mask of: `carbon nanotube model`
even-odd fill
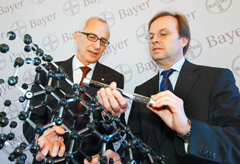
[[[158,160],[158,163],[164,163],[164,155],[159,156],[147,145],[138,138],[133,135],[130,128],[121,122],[119,117],[114,116],[110,113],[105,111],[102,105],[98,101],[97,96],[92,96],[86,92],[86,88],[73,83],[69,78],[63,67],[57,65],[53,60],[52,56],[43,53],[45,52],[32,42],[32,37],[28,34],[26,34],[22,37],[17,36],[13,31],[7,32],[6,42],[0,45],[0,53],[9,55],[15,60],[13,65],[15,69],[14,74],[7,79],[0,79],[0,85],[6,84],[10,86],[14,86],[23,94],[19,96],[18,102],[24,104],[23,110],[18,113],[18,117],[19,121],[10,121],[6,112],[6,109],[10,107],[12,102],[8,99],[4,99],[1,95],[0,99],[4,101],[4,106],[0,114],[0,126],[1,130],[0,137],[0,149],[6,152],[4,149],[5,144],[10,145],[12,149],[12,152],[7,152],[9,161],[21,164],[26,162],[29,163],[27,159],[26,151],[30,151],[34,155],[41,154],[44,159],[44,164],[51,164],[63,161],[70,162],[77,164],[79,162],[74,159],[74,155],[79,153],[85,157],[88,161],[92,161],[92,157],[83,151],[82,146],[84,140],[89,139],[89,137],[94,136],[98,138],[101,145],[101,151],[99,151],[99,163],[104,164],[108,162],[106,155],[105,157],[106,145],[110,142],[120,142],[125,151],[121,156],[121,160],[131,164],[136,163],[133,158],[132,149],[137,149],[148,159],[149,163],[154,163],[153,157]],[[65,130],[65,134],[71,139],[69,149],[62,158],[54,158],[43,155],[40,151],[40,147],[38,141],[42,134],[54,126],[61,126]],[[19,69],[25,64],[33,64],[35,67],[36,77],[30,89],[26,83],[19,84],[17,73]],[[9,47],[7,41],[11,41],[17,39],[22,39],[25,45],[24,50],[27,52],[33,51],[35,53],[36,57],[32,59],[28,57],[24,59],[20,57],[16,57],[9,51]],[[17,127],[18,123],[24,123],[31,127],[34,136],[32,142],[17,142],[13,129]],[[39,110],[43,107],[52,116],[46,124],[37,123],[31,116],[35,110]],[[87,110],[82,114],[74,113],[71,109],[69,103],[81,103]],[[88,120],[84,128],[80,130],[76,130],[77,120],[83,118]],[[60,81],[65,81],[65,83],[71,87],[72,91],[71,93],[65,92],[60,85]],[[62,115],[67,112],[72,118],[71,125],[66,125]],[[100,125],[108,130],[108,133],[103,133],[97,129]],[[49,105],[49,102],[54,100],[59,108],[54,108]],[[74,149],[75,140],[80,141],[78,148]],[[131,140],[126,140],[123,136],[124,133],[130,136]],[[8,133],[4,130],[9,124],[11,131]],[[103,117],[99,118],[93,117],[96,112]],[[12,139],[16,141],[18,146],[11,144]],[[90,101],[87,101],[82,98],[83,95],[88,97]],[[108,163],[115,163],[111,158]],[[46,83],[42,83],[41,79],[45,79]],[[35,99],[37,99],[34,104],[31,102]],[[129,153],[128,157],[125,156]]]

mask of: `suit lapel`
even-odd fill
[[[67,60],[64,62],[59,63],[59,66],[61,66],[65,69],[65,73],[67,73],[68,77],[69,80],[73,81],[73,76],[72,63],[73,57],[71,57],[71,58]]]
[[[174,94],[180,98],[184,101],[185,101],[190,91],[194,85],[199,76],[199,74],[194,72],[197,68],[198,70],[198,66],[192,64],[186,60],[185,63],[184,63],[180,73],[175,87]]]
[[[103,83],[107,83],[104,81],[110,78],[106,76],[109,74],[108,73],[107,69],[105,69],[101,63],[97,62],[95,69],[93,74],[92,79]]]

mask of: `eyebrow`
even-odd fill
[[[166,28],[163,28],[158,31],[170,31],[170,30]],[[155,34],[153,32],[149,32],[149,34]]]
[[[164,31],[165,30],[169,31],[169,29],[168,28],[164,28],[158,31]]]
[[[98,37],[98,38],[100,37],[96,34],[91,32],[88,33],[91,34],[92,34]],[[108,41],[108,39],[104,37],[99,38],[102,39],[104,39]]]

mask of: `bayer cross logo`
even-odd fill
[[[33,0],[31,1],[35,4],[40,4],[45,1],[43,0]]]
[[[63,9],[63,13],[64,11],[65,15],[69,16],[73,16],[77,14],[78,13],[80,9],[80,5],[79,5],[78,1],[74,0],[69,0],[64,4]]]
[[[196,59],[197,58],[201,55],[202,51],[202,47],[201,43],[197,40],[195,39],[191,39],[191,42],[188,49],[187,53],[185,55],[186,58],[190,60]]]
[[[148,32],[148,26],[149,25],[145,24],[143,25],[142,25],[137,29],[136,36],[139,42],[143,43],[147,43],[147,41],[145,37],[147,36]]]
[[[19,110],[17,106],[13,104],[12,104],[7,108],[6,109],[6,113],[9,119],[12,119],[18,116]]]
[[[170,3],[174,1],[175,0],[160,0],[165,3]]]
[[[4,56],[0,54],[0,71],[4,69],[6,65],[6,60]]]
[[[240,55],[236,57],[233,61],[232,65],[232,69],[235,74],[240,77]]]
[[[43,39],[43,43],[42,44],[45,50],[49,52],[52,52],[57,49],[59,42],[58,38],[54,35],[52,34],[51,34],[47,36]]]
[[[109,12],[104,12],[100,14],[99,17],[107,21],[110,28],[114,25],[115,21],[115,18],[113,14]]]
[[[206,3],[206,8],[210,13],[215,14],[220,14],[226,11],[230,8],[232,1],[233,0],[207,0]]]
[[[124,75],[124,79],[125,83],[129,82],[131,80],[133,72],[132,74],[131,66],[130,68],[129,66],[125,64],[121,64],[119,65],[114,69],[117,71],[123,74]]]
[[[29,69],[25,71],[23,75],[23,79],[24,83],[31,84],[29,83],[33,83],[35,76],[36,73],[34,69]]]
[[[23,36],[27,30],[27,28],[26,24],[22,21],[17,21],[13,23],[11,29],[12,31],[16,33],[17,36]]]

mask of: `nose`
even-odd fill
[[[96,49],[100,49],[100,45],[101,47],[100,43],[100,39],[97,40],[97,41],[93,43],[93,45]]]
[[[159,41],[158,37],[156,36],[158,35],[154,35],[154,36],[151,41],[151,43],[158,43]]]

